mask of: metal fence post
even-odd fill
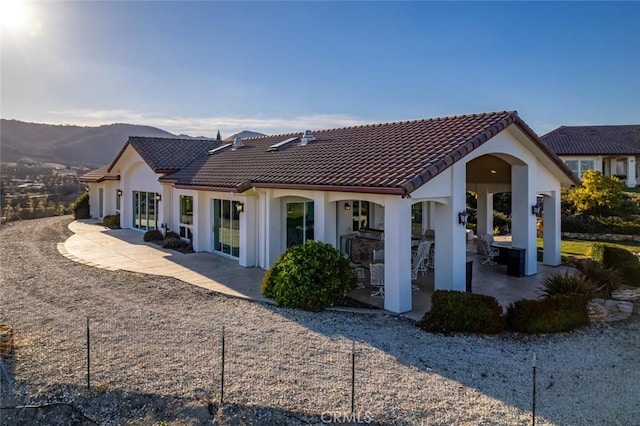
[[[222,406],[224,401],[224,384],[225,362],[225,328],[223,325],[221,336],[221,373],[220,396],[220,406]]]
[[[90,390],[90,361],[91,363],[90,356],[90,320],[88,316],[87,315],[86,322],[86,337],[87,359],[87,389]]]
[[[532,425],[535,426],[536,420],[536,377],[537,357],[535,351],[533,354],[532,369],[533,367],[532,373],[533,377],[532,392]]]
[[[351,413],[353,417],[355,405],[355,340],[352,340],[351,359],[351,374]]]

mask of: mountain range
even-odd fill
[[[0,160],[7,162],[12,162],[25,158],[29,158],[42,162],[50,162],[91,167],[95,167],[107,164],[113,159],[130,136],[140,136],[178,138],[192,138],[186,135],[176,135],[156,127],[119,123],[104,125],[95,127],[68,125],[55,125],[25,122],[16,120],[0,119]],[[244,131],[226,138],[233,140],[234,136],[246,137],[263,135],[256,132]]]

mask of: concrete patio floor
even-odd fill
[[[111,270],[124,270],[139,273],[173,277],[190,284],[228,295],[273,304],[271,300],[261,295],[261,283],[265,271],[259,268],[245,268],[238,265],[237,261],[207,252],[185,254],[172,250],[164,249],[153,243],[143,242],[143,232],[127,229],[111,230],[101,226],[94,220],[73,221],[68,227],[74,234],[63,243],[58,244],[58,251],[69,259],[91,266]],[[506,265],[481,265],[482,257],[475,253],[475,242],[471,241],[467,247],[467,258],[473,261],[472,292],[493,296],[505,307],[519,299],[534,299],[540,296],[540,285],[546,274],[552,272],[565,272],[566,267],[549,267],[538,263],[538,275],[518,278],[506,275]],[[418,320],[431,308],[431,297],[434,289],[433,270],[413,282],[420,289],[412,292],[413,310],[402,316]],[[383,310],[384,302],[382,298],[371,296],[372,289],[366,277],[362,282],[364,288],[354,290],[350,295],[354,299],[382,309],[377,312],[390,313]]]
[[[97,224],[95,220],[73,221],[68,227],[74,234],[58,246],[59,252],[69,259],[91,266],[112,270],[124,270],[139,273],[173,277],[188,283],[227,295],[270,303],[274,302],[261,295],[261,283],[265,271],[259,268],[244,268],[239,266],[237,261],[205,252],[184,254],[174,250],[164,249],[156,244],[143,242],[143,232],[127,229],[110,230]]]

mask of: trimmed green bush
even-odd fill
[[[608,268],[603,267],[601,264],[591,259],[582,259],[575,262],[573,265],[586,279],[594,284],[594,286],[600,289],[598,296],[606,298],[610,298],[611,292],[617,289],[625,281],[623,276],[618,269]]]
[[[631,286],[636,287],[640,287],[640,262],[636,261],[623,262],[618,268],[623,279],[625,284]]]
[[[313,311],[320,311],[342,300],[357,284],[357,278],[348,260],[330,244],[314,241],[308,241],[301,245],[293,246],[277,259],[273,267],[268,270],[263,280],[262,291],[264,295],[272,299],[281,306],[298,308]]]
[[[103,217],[102,221],[102,225],[111,229],[120,229],[120,216],[121,215],[118,214],[114,215],[107,215]]]
[[[184,253],[192,253],[193,249],[192,244],[179,238],[180,237],[176,238],[172,236],[161,241],[161,247],[171,249]]]
[[[589,324],[589,319],[586,300],[572,296],[559,296],[537,300],[519,300],[507,307],[506,324],[509,330],[532,334],[566,332]]]
[[[621,248],[612,246],[602,243],[594,243],[591,248],[591,257],[596,261],[608,268],[618,268],[627,263],[640,263],[639,258],[629,251]]]
[[[558,273],[546,275],[543,282],[543,287],[542,291],[547,297],[551,297],[559,295],[569,295],[588,300],[600,295],[601,288],[596,286],[593,282],[585,278],[585,276],[581,274],[570,274],[566,272],[563,274]]]
[[[163,248],[176,249],[181,248],[185,242],[183,241],[179,238],[178,238],[171,237],[163,239],[161,245]]]
[[[417,326],[429,332],[448,333],[456,332],[490,334],[501,333],[504,329],[504,320],[502,316],[503,311],[496,299],[490,296],[452,291],[437,290],[433,293],[431,310],[418,322]]]
[[[167,231],[164,237],[166,239],[180,239],[180,235],[175,232],[171,231]]]
[[[89,192],[84,192],[76,199],[74,203],[72,208],[74,217],[75,220],[82,219],[86,219],[90,218]]]
[[[161,231],[157,230],[151,230],[144,233],[143,240],[146,242],[152,242],[161,241],[165,238],[164,237]]]

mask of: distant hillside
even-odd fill
[[[27,157],[44,162],[55,162],[70,165],[98,166],[109,163],[119,151],[129,136],[178,137],[163,130],[149,126],[125,124],[113,124],[94,127],[86,127],[67,125],[54,125],[30,123],[14,120],[0,119],[0,160],[5,161],[15,161]]]
[[[245,130],[238,133],[232,135],[224,139],[225,142],[231,142],[237,137],[239,137],[243,139],[246,138],[256,137],[261,136],[265,136],[265,134],[257,132]]]

